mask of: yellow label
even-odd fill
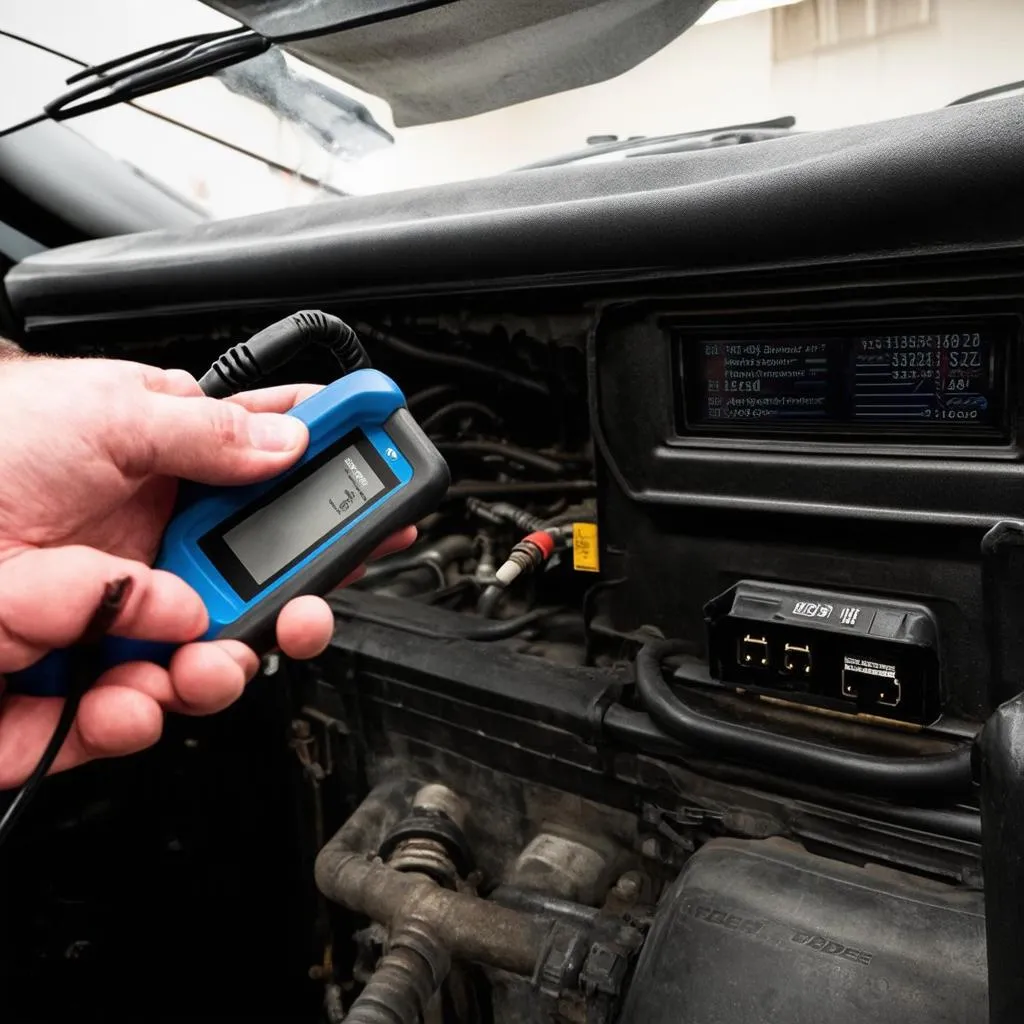
[[[599,558],[598,529],[596,523],[576,522],[573,526],[573,566],[576,571],[599,572]]]

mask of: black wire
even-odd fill
[[[0,36],[5,37],[67,61],[84,67],[84,62],[72,57],[65,53],[52,47],[6,29],[0,28]]]
[[[48,120],[48,116],[43,113],[4,129],[0,131],[0,139],[34,125],[42,122]]]
[[[396,352],[455,370],[463,370],[492,377],[520,388],[546,397],[550,397],[550,391],[544,383],[494,365],[478,362],[470,358],[420,347],[382,329],[366,323],[360,323],[357,328],[361,333]]]
[[[476,481],[470,480],[451,485],[446,495],[446,500],[454,500],[472,496],[484,498],[488,497],[540,495],[550,494],[582,496],[596,493],[597,486],[594,480],[530,481]]]
[[[64,120],[111,106],[197,79],[265,52],[271,45],[269,40],[254,33],[215,38],[192,46],[173,47],[137,68],[130,66],[114,74],[78,85],[46,104],[44,111],[55,120]],[[87,98],[105,90],[105,94]]]
[[[329,603],[334,611],[343,617],[395,629],[415,635],[434,639],[491,642],[509,638],[531,625],[560,612],[559,608],[538,608],[517,617],[468,628],[464,630],[447,632],[356,608],[338,596],[331,596]]]
[[[128,101],[125,105],[150,117],[185,130],[196,136],[256,161],[339,198],[346,198],[349,194],[325,181],[275,160],[267,156],[241,146],[175,118],[158,111],[149,106]]]
[[[49,741],[34,769],[19,789],[0,820],[0,846],[8,838],[25,809],[34,797],[68,737],[82,699],[102,671],[99,650],[100,642],[112,626],[131,589],[132,577],[123,577],[107,584],[97,608],[76,645],[69,652],[69,685],[57,724]]]
[[[337,317],[318,310],[301,310],[269,325],[245,341],[235,345],[219,356],[199,381],[200,388],[207,397],[224,398],[250,388],[287,363],[309,346],[315,344],[325,348],[335,356],[342,369],[340,376],[369,366],[370,362],[356,334],[349,325]]]
[[[437,446],[440,452],[445,455],[458,454],[481,457],[494,456],[503,458],[510,462],[516,462],[550,475],[558,475],[564,473],[565,465],[554,458],[509,443],[484,439],[480,440],[438,441]]]
[[[428,434],[435,429],[446,419],[455,414],[481,414],[495,426],[500,425],[500,418],[496,412],[486,405],[478,401],[466,400],[459,400],[448,403],[431,414],[421,422],[421,428]]]
[[[199,44],[240,34],[247,31],[243,25],[233,29],[216,32],[200,33],[156,44],[129,53],[97,65],[85,66],[66,80],[66,84],[70,85],[89,77],[98,77],[113,69],[158,53],[167,55],[174,51],[195,46]],[[64,56],[56,51],[49,51],[59,56]]]
[[[206,140],[296,178],[304,183],[340,197],[345,197],[349,194],[326,182],[287,165],[255,152],[149,107],[128,100],[125,105],[156,119],[180,128]],[[82,61],[70,55],[0,28],[0,36],[5,36],[80,66],[84,69],[66,80],[69,84],[78,80],[89,72],[96,73],[127,59],[126,57],[90,68]],[[0,131],[0,138],[46,120],[48,116],[44,113]],[[152,52],[168,44],[160,44],[145,51],[139,51],[130,56],[138,57],[144,52]],[[239,29],[221,34],[227,36],[243,30]],[[211,33],[205,36],[192,37],[198,40],[215,35]]]
[[[407,406],[411,412],[424,404],[438,398],[453,394],[458,390],[454,385],[448,384],[443,384],[429,387],[414,394],[407,399]]]

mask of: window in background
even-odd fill
[[[799,3],[774,9],[772,22],[774,56],[777,61],[803,56],[831,47],[862,42],[895,32],[929,24],[933,11],[932,0],[805,0]]]

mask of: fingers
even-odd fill
[[[230,402],[239,404],[251,412],[272,412],[283,413],[323,389],[323,385],[307,383],[297,383],[241,392],[226,399]],[[135,364],[141,372],[146,388],[152,392],[182,397],[202,397],[203,393],[195,377],[186,371],[179,369],[164,370],[140,364]]]
[[[108,670],[84,697],[74,725],[53,769],[60,771],[96,758],[120,756],[141,750],[160,739],[164,711],[205,715],[222,710],[238,699],[259,668],[258,656],[239,641],[186,642],[206,629],[206,613],[198,596],[180,578],[81,546],[56,549],[29,549],[0,562],[0,657],[10,671],[26,666],[50,648],[66,646],[79,637],[109,580],[129,574],[135,583],[112,631],[120,635],[182,644],[166,668],[147,662],[126,663]],[[0,709],[0,789],[19,785],[34,768],[56,726],[62,701],[14,694],[6,696]],[[281,651],[293,658],[312,658],[324,651],[333,634],[334,616],[323,599],[308,595],[289,602],[278,617],[277,638]],[[395,533],[372,554],[371,560],[405,548],[415,540],[415,527]]]
[[[240,697],[246,685],[257,673],[261,661],[250,648],[235,639],[187,644],[176,651],[167,669],[147,662],[123,663],[104,674],[98,685],[134,688],[159,703],[166,710],[189,714],[210,714],[224,709]],[[325,601],[315,596],[304,596],[289,602],[278,616],[277,637],[281,650],[290,657],[301,659],[315,657],[325,649],[333,635],[334,617]]]
[[[183,369],[163,369],[135,364],[140,366],[144,382],[148,390],[155,392],[183,397],[202,396],[203,393],[195,377]]]
[[[200,597],[185,582],[171,573],[155,570],[141,562],[114,556],[83,545],[44,549],[26,549],[0,562],[0,663],[5,671],[16,671],[32,663],[50,649],[66,647],[78,639],[94,613],[108,582],[126,576],[134,582],[112,630],[116,635],[172,643],[184,643],[204,633],[209,618]]]
[[[176,651],[167,669],[149,662],[124,663],[108,670],[97,683],[97,688],[112,687],[133,689],[151,699],[166,711],[194,715],[210,714],[223,710],[240,697],[246,685],[257,673],[260,662],[256,654],[240,641],[225,640],[187,644]]]
[[[367,561],[374,561],[410,547],[415,541],[417,537],[417,530],[415,526],[410,526],[394,533],[373,551]]]
[[[297,659],[310,659],[322,653],[329,643],[334,631],[334,615],[323,598],[309,595],[291,600],[281,611],[278,617],[276,631],[278,645],[284,654]]]
[[[59,772],[94,759],[128,755],[146,748],[161,738],[164,709],[193,714],[206,714],[221,710],[236,700],[260,664],[254,653],[236,640],[182,646],[171,661],[170,671],[150,663],[123,664],[105,673],[83,697],[74,725],[52,769]],[[14,694],[5,697],[0,716],[0,790],[21,784],[36,765],[56,727],[63,701],[55,698],[38,698]]]
[[[93,759],[127,755],[145,749],[158,741],[162,733],[163,715],[160,705],[142,693],[125,687],[105,687],[91,690],[83,696],[73,728],[55,764],[56,771]]]
[[[252,412],[273,412],[282,413],[287,411],[323,389],[323,385],[309,384],[292,384],[239,393],[226,400],[238,404]]]
[[[84,696],[71,731],[57,758],[53,770],[60,771],[96,758],[118,756],[136,752],[156,742],[161,735],[163,718],[159,704],[144,693],[134,689],[114,686],[92,690]],[[11,695],[5,698],[0,719],[0,790],[21,784],[35,767],[50,740],[57,723],[63,703],[60,699]]]
[[[263,479],[288,469],[308,445],[308,432],[302,421],[283,414],[321,389],[318,385],[296,384],[241,393],[225,400],[203,398],[196,380],[184,371],[140,368],[147,393],[143,419],[125,451],[111,453],[129,475],[161,474],[214,484],[240,484]]]
[[[297,460],[308,444],[308,429],[298,418],[274,412],[251,413],[240,403],[200,397],[183,397],[167,394],[149,393],[141,421],[132,425],[138,436],[117,438],[117,450],[111,449],[110,456],[130,476],[156,474],[174,476],[211,484],[240,484],[270,477],[285,470]]]
[[[277,640],[281,651],[292,658],[307,659],[315,657],[325,650],[333,635],[334,627],[334,616],[326,602],[316,596],[304,596],[291,601],[282,609],[277,622]],[[410,546],[416,539],[416,527],[409,527],[394,534],[381,544],[370,556],[368,560],[373,561]],[[359,578],[364,572],[361,566],[340,585],[345,586]]]
[[[240,641],[223,641],[188,644],[176,652],[169,666],[170,681],[177,703],[174,709],[193,714],[210,714],[224,709],[240,697],[246,685],[257,673],[260,663],[258,656]]]

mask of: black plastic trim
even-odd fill
[[[1022,245],[1024,230],[1018,173],[1024,154],[1024,100],[1009,99],[832,131],[800,134],[750,145],[581,166],[557,167],[392,194],[347,199],[216,223],[192,231],[164,232],[81,244],[26,260],[8,275],[7,286],[18,314],[36,324],[153,311],[241,308],[275,299],[292,303],[328,296],[349,302],[353,296],[439,293],[671,276],[724,268],[812,265],[862,258],[991,251]]]

